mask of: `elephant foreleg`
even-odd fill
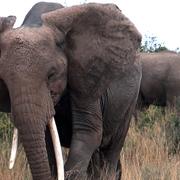
[[[89,162],[93,153],[99,146],[101,142],[102,136],[102,117],[100,105],[100,101],[99,100],[95,102],[91,103],[83,103],[82,101],[78,100],[78,102],[73,100],[72,103],[72,107],[73,129],[73,134],[70,149],[69,155],[67,161],[65,165],[65,170],[67,173],[71,171],[73,172],[74,171],[72,178],[67,178],[69,179],[78,178],[78,173],[81,178],[83,175],[83,173],[86,177],[86,173],[88,166]]]
[[[119,158],[117,165],[116,172],[116,180],[120,180],[121,179],[122,169],[121,163]]]
[[[101,150],[97,150],[93,155],[89,164],[88,171],[88,176],[90,180],[99,180],[103,179],[120,180],[121,178],[121,172],[122,172],[120,159],[116,162],[109,164],[104,157],[102,152],[99,151]]]
[[[131,118],[135,105],[136,101],[133,99],[131,103],[129,103],[129,106],[126,111],[123,117],[122,116],[120,120],[116,119],[115,123],[117,122],[116,126],[114,127],[117,127],[117,131],[114,130],[114,132],[116,132],[111,139],[110,143],[103,145],[100,149],[102,158],[101,158],[105,168],[107,167],[109,174],[110,177],[113,177],[110,179],[116,180],[120,180],[121,178],[121,172],[122,172],[121,168],[120,157],[120,153],[124,144],[125,138],[127,134],[128,131]],[[121,122],[121,124],[118,124],[118,122]]]

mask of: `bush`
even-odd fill
[[[169,151],[169,153],[174,153],[172,154],[179,152],[180,150],[180,117],[176,114],[178,113],[172,112],[170,113],[168,113],[165,127],[166,136],[167,144]]]
[[[146,110],[144,111],[139,113],[138,122],[137,124],[139,129],[143,130],[148,128],[152,128],[154,124],[155,123],[161,121],[162,121],[165,116],[164,115],[164,109],[161,108],[156,106],[151,106]]]
[[[10,118],[9,114],[5,113],[1,113],[0,111],[0,142],[5,141],[9,141],[12,135],[12,131],[13,127],[12,123],[10,122]]]

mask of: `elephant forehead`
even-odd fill
[[[19,44],[26,43],[33,44],[37,44],[43,41],[44,42],[50,42],[54,39],[53,38],[52,34],[49,28],[41,27],[19,27],[21,28],[14,29],[10,31],[5,32],[1,37],[1,44],[11,44],[13,43],[14,45]]]
[[[55,44],[52,36],[48,30],[48,29],[44,28],[40,29],[41,28],[30,28],[23,27],[8,31],[2,34],[0,42],[0,47],[2,51],[2,55],[0,61],[0,67],[4,67],[0,69],[4,74],[9,70],[16,72],[25,72],[29,73],[34,72],[38,72],[40,67],[44,66],[44,64],[48,63],[51,58],[52,54],[54,55],[55,53],[53,47],[52,50],[51,55],[49,55],[50,50],[48,50],[52,43]],[[44,49],[44,51],[41,50]]]

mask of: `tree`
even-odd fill
[[[164,43],[159,43],[157,37],[153,36],[149,36],[145,35],[145,41],[142,42],[141,45],[140,51],[143,52],[149,52],[149,53],[153,52],[157,52],[169,50],[165,47]]]

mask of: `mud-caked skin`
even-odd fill
[[[14,124],[18,129],[30,166],[33,180],[44,180],[55,179],[56,174],[54,156],[47,126],[48,121],[54,115],[57,124],[62,145],[69,148],[69,154],[65,166],[65,173],[66,179],[84,179],[88,174],[93,180],[100,179],[100,174],[104,166],[108,167],[110,172],[115,173],[116,179],[120,179],[121,173],[121,168],[119,157],[129,126],[130,119],[136,103],[141,79],[141,67],[139,63],[136,59],[136,53],[141,41],[141,36],[129,19],[125,17],[119,9],[114,4],[96,4],[94,3],[64,8],[58,5],[54,8],[58,10],[48,9],[49,3],[41,3],[34,6],[26,17],[21,27],[14,29],[12,28],[15,21],[15,17],[0,18],[0,110],[12,113]],[[39,12],[43,13],[41,17]]]

